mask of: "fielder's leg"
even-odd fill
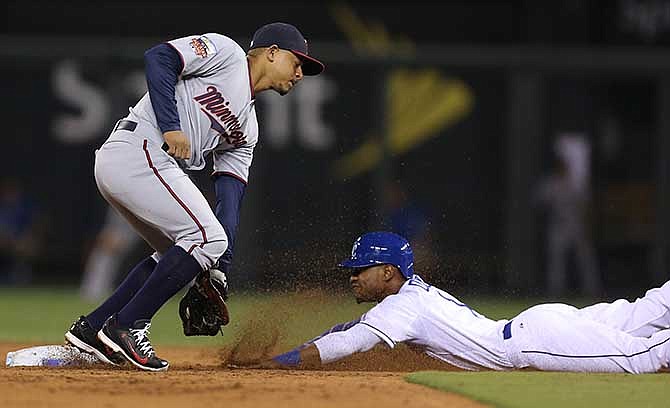
[[[206,199],[185,173],[178,167],[176,162],[158,147],[150,145],[145,139],[140,146],[121,142],[105,144],[96,157],[96,179],[101,190],[142,223],[137,230],[144,236],[146,229],[158,229],[175,244],[165,250],[160,260],[145,283],[120,311],[108,320],[98,334],[101,341],[115,351],[123,354],[129,362],[144,370],[159,371],[167,369],[169,363],[157,357],[148,339],[150,320],[160,307],[201,272],[211,267],[227,248],[227,237]],[[123,163],[125,167],[123,172],[118,171],[119,163]]]
[[[153,255],[143,260],[135,266],[109,298],[89,314],[76,320],[65,334],[66,341],[83,351],[96,355],[101,361],[116,365],[125,361],[122,355],[114,351],[98,339],[98,333],[107,319],[122,309],[144,284],[153,271],[160,257],[158,253],[154,253]],[[173,243],[161,232],[145,224],[111,197],[101,185],[98,179],[98,161],[96,156],[96,182],[101,193],[111,206],[128,221],[131,226],[155,249],[166,249]]]
[[[158,251],[164,251],[173,245],[169,238],[160,231],[146,224],[135,216],[112,197],[105,193],[105,189],[99,186],[101,192],[103,196],[108,202],[145,240],[149,245],[157,251],[137,264],[130,272],[108,299],[86,317],[90,325],[97,333],[102,327],[104,323],[109,317],[118,312],[130,301],[144,284],[153,271],[160,259],[160,254]]]

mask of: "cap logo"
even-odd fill
[[[354,242],[351,253],[351,256],[354,260],[356,257],[356,253],[358,248],[360,244],[360,238]]]

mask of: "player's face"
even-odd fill
[[[272,65],[272,89],[281,95],[285,95],[292,90],[303,77],[302,68],[302,62],[296,55],[289,51],[278,49],[276,53],[274,62]]]
[[[355,298],[358,303],[367,302],[374,302],[382,300],[384,291],[384,265],[376,265],[369,267],[352,269],[351,273],[350,282]]]

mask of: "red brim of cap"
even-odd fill
[[[292,50],[290,51],[302,60],[302,69],[303,75],[309,76],[313,76],[322,73],[325,67],[323,63],[316,59],[308,55],[298,51]]]

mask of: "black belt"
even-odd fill
[[[124,130],[132,132],[137,128],[137,122],[132,121],[128,120],[119,120],[113,130],[114,131],[120,130]],[[166,153],[169,149],[168,143],[164,143],[162,146],[162,150],[166,151]]]
[[[132,121],[128,120],[119,120],[113,130],[113,131],[122,130],[126,130],[131,132],[135,130],[137,126],[137,122]]]

